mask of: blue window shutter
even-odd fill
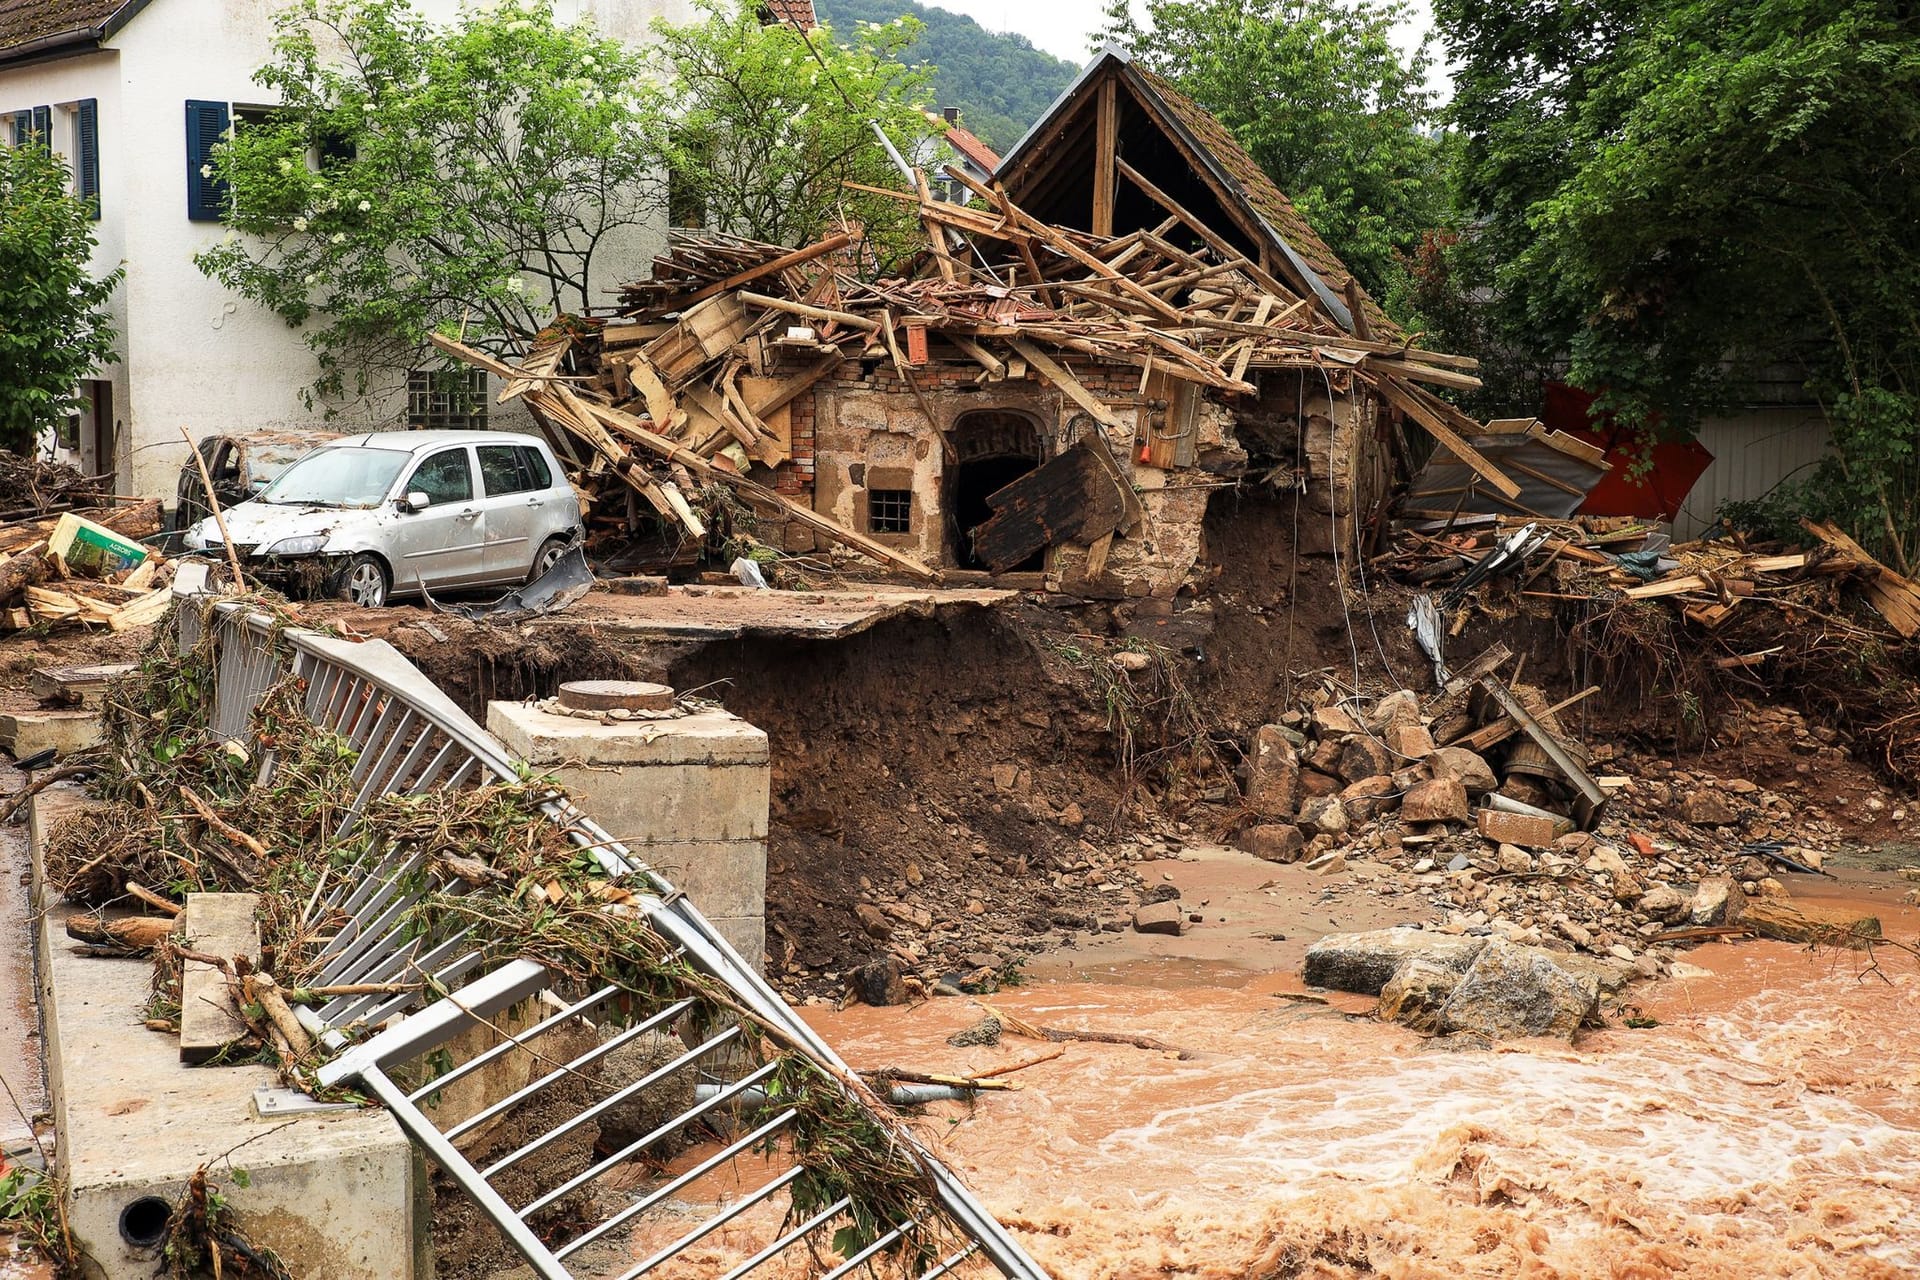
[[[77,195],[89,204],[91,217],[97,221],[100,216],[100,190],[97,100],[92,98],[79,101],[76,110],[76,140],[74,162]]]
[[[51,146],[52,120],[50,106],[35,106],[31,113],[31,133],[36,135],[42,146]]]
[[[202,170],[211,164],[213,148],[220,142],[230,123],[228,103],[188,99],[185,106],[188,218],[193,221],[221,221],[226,209],[227,185],[217,178],[204,175]]]

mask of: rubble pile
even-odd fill
[[[157,621],[167,608],[173,569],[166,559],[139,541],[160,531],[163,510],[157,499],[122,506],[0,522],[0,633],[72,622],[120,631]]]
[[[850,230],[795,250],[703,232],[676,232],[649,281],[625,288],[617,316],[558,316],[516,364],[440,335],[439,349],[506,381],[502,400],[522,399],[569,465],[586,502],[589,552],[603,564],[660,567],[663,553],[644,544],[654,530],[668,564],[732,525],[740,502],[765,518],[794,522],[842,550],[925,580],[937,573],[914,557],[789,498],[769,481],[794,458],[791,419],[809,390],[856,360],[891,367],[937,428],[940,421],[915,370],[928,367],[930,336],[977,365],[980,386],[1034,378],[1054,388],[1098,427],[1134,442],[1137,422],[1087,386],[1064,362],[1082,356],[1140,369],[1142,394],[1153,379],[1169,380],[1171,398],[1190,406],[1203,394],[1258,396],[1252,376],[1265,369],[1313,370],[1334,387],[1362,386],[1453,448],[1499,487],[1511,483],[1460,438],[1485,428],[1425,387],[1476,387],[1475,361],[1340,327],[1315,298],[1301,297],[1182,210],[1155,228],[1108,238],[1042,222],[1005,195],[948,169],[977,199],[966,205],[903,191],[872,190],[914,206],[928,243],[902,276],[862,279],[859,241]],[[1095,450],[1093,486],[1118,497],[1075,512],[1072,540],[1090,543],[1137,522],[1139,501],[1107,450]],[[1142,435],[1142,462],[1160,468],[1191,463],[1192,431]]]
[[[1238,835],[1241,846],[1263,858],[1350,877],[1353,887],[1424,900],[1436,915],[1431,935],[1484,938],[1567,956],[1606,988],[1671,972],[1679,948],[1709,937],[1753,931],[1805,941],[1831,940],[1834,933],[1878,933],[1866,919],[1845,922],[1789,904],[1783,873],[1815,873],[1844,836],[1842,827],[1795,798],[1743,778],[1723,779],[1661,760],[1632,761],[1606,744],[1587,751],[1567,733],[1538,690],[1519,684],[1510,690],[1535,727],[1518,727],[1490,691],[1504,686],[1483,674],[1466,694],[1459,679],[1433,699],[1400,689],[1366,707],[1319,688],[1311,701],[1258,730],[1248,764],[1244,795],[1255,820]],[[1806,776],[1847,757],[1834,736],[1784,708],[1756,709],[1756,728],[1781,735]],[[1602,804],[1582,816],[1581,792],[1590,782],[1604,793]],[[1633,767],[1633,775],[1584,776],[1588,767]],[[1540,747],[1545,737],[1564,749],[1567,771]]]
[[[1475,612],[1497,620],[1521,613],[1558,616],[1614,700],[1663,707],[1673,721],[1704,725],[1745,697],[1789,701],[1856,741],[1893,780],[1920,786],[1920,739],[1909,728],[1920,715],[1920,667],[1911,641],[1920,637],[1920,584],[1881,563],[1833,525],[1803,519],[1804,545],[1754,544],[1736,535],[1675,544],[1643,521],[1598,517],[1549,520],[1502,515],[1467,521],[1427,521],[1400,528],[1392,550],[1373,561],[1378,571],[1414,587],[1415,636],[1431,659]]]

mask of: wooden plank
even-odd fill
[[[821,380],[837,371],[845,361],[836,353],[825,357],[799,372],[785,377],[767,377],[745,376],[740,379],[741,390],[754,413],[762,419],[767,419]]]
[[[1100,447],[1090,439],[1086,439],[986,498],[995,514],[972,531],[974,553],[995,572],[1004,572],[1045,548],[1062,543],[1093,540],[1111,535],[1126,517],[1125,505],[1109,485],[1095,455]]]
[[[1114,232],[1114,209],[1116,197],[1116,176],[1118,119],[1117,84],[1113,77],[1107,77],[1099,84],[1094,149],[1094,164],[1092,206],[1092,231],[1098,236],[1111,237]]]
[[[1712,584],[1705,577],[1695,574],[1660,579],[1627,589],[1622,593],[1627,597],[1637,599],[1647,599],[1708,590]]]
[[[111,613],[107,620],[111,630],[117,632],[151,624],[163,618],[171,606],[171,587],[160,587],[147,594],[120,606]]]
[[[1120,430],[1128,430],[1128,425],[1119,419],[1113,410],[1093,395],[1071,373],[1026,339],[1014,338],[1009,343],[1028,364],[1103,425]]]
[[[1530,438],[1547,447],[1605,470],[1611,470],[1611,464],[1607,462],[1605,450],[1558,430],[1548,431],[1537,424],[1527,432]]]
[[[1517,499],[1521,491],[1520,486],[1471,446],[1430,408],[1414,389],[1373,366],[1368,372],[1373,383],[1389,401],[1399,408],[1506,498]]]
[[[820,307],[752,292],[743,291],[736,295],[746,303],[815,320],[821,323],[835,323],[866,333],[877,333],[881,327],[877,321],[848,312]]]
[[[706,286],[679,300],[678,305],[683,309],[751,282],[803,264],[846,247],[852,243],[852,235],[843,233],[835,235],[752,268],[746,269]]]
[[[981,365],[990,380],[995,381],[1004,380],[1008,374],[1007,364],[988,352],[984,346],[963,335],[949,331],[941,333],[943,338]]]
[[[212,1060],[250,1034],[225,973],[204,961],[186,960],[182,975],[179,1054],[181,1062],[195,1066]],[[251,893],[189,893],[178,925],[185,948],[227,960],[241,959],[254,969],[259,967],[261,943],[257,921],[258,895]]]

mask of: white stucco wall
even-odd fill
[[[319,424],[327,406],[304,407],[299,393],[319,372],[299,332],[199,273],[192,255],[228,234],[224,225],[188,220],[184,106],[190,98],[265,106],[273,101],[251,76],[269,58],[277,0],[153,0],[102,51],[26,67],[0,69],[0,111],[90,97],[98,99],[102,212],[96,263],[102,270],[124,261],[128,276],[114,303],[124,359],[112,372],[122,492],[170,496],[188,447],[179,429],[197,438],[211,432]],[[640,43],[656,16],[684,22],[695,17],[689,0],[563,0],[557,9],[563,21],[589,14],[604,33]],[[597,289],[639,277],[661,242],[662,231],[623,237],[595,270]],[[383,395],[336,408],[336,425],[391,425],[405,409],[398,379]],[[419,0],[426,16],[443,21],[458,13],[458,0]],[[65,151],[71,145],[57,122],[54,142]]]
[[[96,99],[101,174],[122,169],[127,133],[122,127],[117,53],[97,50],[84,55],[0,71],[0,113],[42,106],[53,106],[53,147],[72,164],[74,149],[73,116],[62,108],[87,98]],[[108,272],[125,257],[124,228],[128,195],[125,187],[102,184],[100,220],[95,224],[96,246],[92,264],[96,275]],[[96,375],[113,383],[113,408],[115,416],[124,420],[128,394],[127,368],[118,364]],[[109,305],[117,330],[124,335],[128,328],[127,291],[117,290]],[[74,462],[102,472],[116,462],[62,454]]]

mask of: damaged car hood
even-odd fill
[[[251,501],[240,504],[223,514],[227,530],[235,546],[255,548],[258,552],[291,538],[327,537],[326,551],[333,552],[355,549],[366,533],[394,521],[398,514],[386,509],[343,508],[314,505],[282,505]],[[210,518],[197,524],[189,535],[189,545],[205,546],[222,541],[218,525]]]

